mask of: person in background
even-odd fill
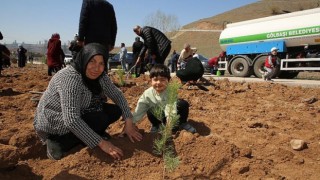
[[[279,58],[277,56],[278,48],[276,47],[272,47],[270,51],[271,52],[267,57],[265,61],[265,67],[266,73],[262,75],[263,80],[271,82],[274,81],[271,79],[274,74],[276,66],[278,65],[278,60]]]
[[[164,34],[159,30],[155,28],[147,26],[141,27],[137,25],[133,29],[134,32],[144,40],[144,45],[140,53],[135,65],[137,65],[142,60],[142,56],[145,55],[145,54],[148,49],[148,53],[152,56],[151,57],[156,64],[164,64],[166,58],[170,52],[171,48],[171,41],[167,38],[165,34]]]
[[[126,73],[129,69],[129,63],[127,61],[127,50],[125,46],[125,43],[121,43],[120,55],[119,60],[121,62],[122,68]]]
[[[181,51],[178,61],[178,69],[184,69],[188,61],[189,60],[193,58],[193,56],[197,49],[196,48],[192,49],[191,48],[190,44],[186,43],[185,42],[184,47]]]
[[[58,33],[54,33],[51,37],[48,42],[47,49],[47,57],[48,75],[51,76],[54,71],[55,73],[59,71],[59,70],[63,68],[65,55],[61,47],[60,35]]]
[[[227,52],[223,51],[219,54],[219,56],[214,57],[210,59],[209,58],[208,64],[210,68],[210,73],[212,74],[216,74],[216,73],[218,69],[218,62],[226,57],[226,53]]]
[[[140,39],[140,37],[136,37],[135,40],[135,41],[132,46],[133,56],[133,60],[132,64],[135,65],[139,56],[139,54],[143,47],[143,43]],[[135,73],[136,77],[139,77],[141,73],[142,75],[144,72],[144,65],[145,65],[144,61],[141,61],[139,64],[138,63],[134,69],[134,75]],[[142,60],[144,59],[143,57]],[[139,74],[138,72],[139,70]]]
[[[3,69],[3,65],[5,66],[8,64],[4,62],[8,59],[9,59],[9,67],[10,65],[10,54],[11,54],[7,47],[5,45],[1,44],[0,45],[0,74],[1,76],[1,72]],[[0,33],[0,40],[4,39],[3,38],[3,36],[1,32]]]
[[[98,43],[103,45],[109,52],[113,50],[115,45],[117,30],[117,23],[114,9],[112,5],[108,1],[104,0],[83,0],[80,15],[78,34],[78,44],[81,46],[91,43]]]
[[[171,71],[172,73],[177,71],[177,63],[179,58],[179,54],[176,53],[176,50],[174,50],[171,56],[170,63],[171,67]]]
[[[5,46],[3,48],[5,49],[1,51],[3,52],[2,57],[3,62],[1,63],[3,63],[2,66],[3,68],[7,68],[11,67],[10,55],[11,53],[9,49]]]
[[[29,61],[32,65],[33,64],[34,56],[32,52],[30,52],[29,57]]]
[[[3,70],[3,68],[9,68],[11,66],[10,57],[11,53],[10,50],[5,46],[6,45],[0,44],[0,73],[1,75],[1,70]]]
[[[82,48],[74,62],[69,66],[61,70],[52,77],[46,90],[43,94],[39,102],[35,113],[34,124],[35,129],[42,142],[46,144],[47,148],[47,156],[51,159],[57,160],[63,158],[70,149],[80,144],[84,144],[91,148],[99,147],[103,151],[116,159],[120,159],[123,155],[123,151],[107,140],[111,138],[106,131],[108,126],[118,120],[121,116],[125,122],[124,130],[132,142],[143,140],[137,128],[133,123],[129,105],[121,91],[116,87],[108,76],[105,71],[108,56],[107,49],[99,43],[90,43]],[[106,103],[108,97],[115,103]]]
[[[142,66],[141,66],[143,69],[143,73],[147,71],[150,71],[152,66],[155,64],[153,59],[152,59],[150,54],[148,53],[148,49],[145,54],[140,56],[140,61]]]
[[[191,48],[191,49],[193,52],[193,56],[191,57],[196,58],[200,59],[199,54],[195,53],[197,52],[197,48]]]
[[[198,80],[203,77],[204,72],[204,68],[201,62],[198,58],[190,58],[184,69],[180,69],[176,72],[176,76],[181,80],[182,84],[186,84],[191,85],[187,88],[191,88],[194,84],[195,85]]]
[[[81,49],[82,47],[78,45],[77,41],[78,39],[78,34],[75,34],[74,39],[71,41],[68,49],[70,50],[72,54],[72,58],[73,60],[75,59],[77,54]]]
[[[169,68],[162,64],[155,64],[150,71],[151,87],[144,91],[144,93],[140,97],[137,103],[137,105],[133,114],[133,119],[134,123],[140,121],[147,113],[148,119],[152,125],[150,132],[153,133],[159,132],[160,124],[162,123],[166,124],[169,113],[168,100],[169,93],[167,89],[169,82],[171,78]],[[174,113],[179,115],[179,122],[178,127],[176,127],[172,130],[176,131],[180,128],[192,133],[196,133],[196,129],[187,122],[189,110],[189,103],[182,99],[178,99],[175,105],[173,112]],[[162,120],[154,114],[155,109],[160,108],[159,107],[164,105],[162,114],[164,115]]]
[[[26,55],[27,51],[23,46],[24,45],[19,45],[17,50],[18,56],[18,67],[23,68],[21,67],[25,67],[26,63],[27,57]]]
[[[1,76],[1,72],[3,69],[3,57],[2,52],[3,54],[4,48],[5,46],[1,44],[0,45],[0,74]],[[3,36],[0,30],[0,40],[4,39],[3,38]]]

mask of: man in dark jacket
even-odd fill
[[[78,42],[78,34],[75,34],[74,39],[71,41],[68,49],[71,51],[72,55],[72,60],[75,60],[77,54],[81,49],[82,47],[78,45],[77,40]]]
[[[86,44],[93,43],[93,42],[98,43],[104,45],[110,52],[114,47],[116,38],[117,30],[117,26],[114,8],[110,3],[105,0],[83,0],[82,5],[80,16],[78,35],[78,44],[82,46]]]
[[[141,50],[142,50],[144,44],[141,40],[140,42],[140,37],[136,37],[135,40],[135,41],[132,46],[133,56],[133,63],[132,63],[133,65],[137,63],[136,62],[139,56]],[[137,77],[142,73],[144,72],[144,62],[141,62],[141,63],[137,65],[134,69],[134,73],[135,73]],[[138,73],[138,69],[140,69],[139,75]]]
[[[152,60],[157,64],[163,64],[171,49],[171,42],[162,32],[155,28],[147,26],[145,26],[141,28],[140,26],[133,27],[133,31],[139,36],[143,38],[144,42],[144,46],[140,52],[139,57],[136,63],[136,64],[140,62],[142,54],[143,56],[148,49],[148,52],[151,56]]]

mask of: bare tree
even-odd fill
[[[150,26],[156,28],[165,33],[178,30],[180,27],[177,17],[173,15],[167,15],[162,12],[158,10],[154,13],[150,15],[145,18],[145,24],[146,26]]]

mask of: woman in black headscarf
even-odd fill
[[[35,114],[34,127],[42,142],[47,145],[47,154],[50,159],[60,159],[73,147],[81,143],[86,145],[91,148],[99,147],[105,152],[118,160],[123,154],[122,150],[106,140],[111,137],[106,132],[107,127],[112,123],[119,119],[121,115],[125,122],[125,132],[132,142],[142,140],[142,136],[138,131],[132,120],[132,115],[127,102],[121,91],[114,85],[105,72],[108,54],[104,46],[96,43],[92,43],[85,46],[78,54],[74,62],[69,66],[61,70],[53,76],[46,90],[40,100]],[[110,98],[115,104],[110,104],[106,103],[106,98]]]

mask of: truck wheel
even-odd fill
[[[285,79],[292,79],[296,77],[299,73],[300,72],[293,72],[281,71],[281,72],[278,76],[278,78]]]
[[[245,59],[240,57],[241,58],[237,58],[232,62],[231,67],[231,71],[232,75],[236,76],[237,77],[248,77],[250,74],[250,68],[248,63]]]
[[[259,58],[255,60],[254,67],[253,66],[254,71],[254,75],[259,78],[261,78],[263,73],[265,72],[264,67],[266,56],[260,56]]]

